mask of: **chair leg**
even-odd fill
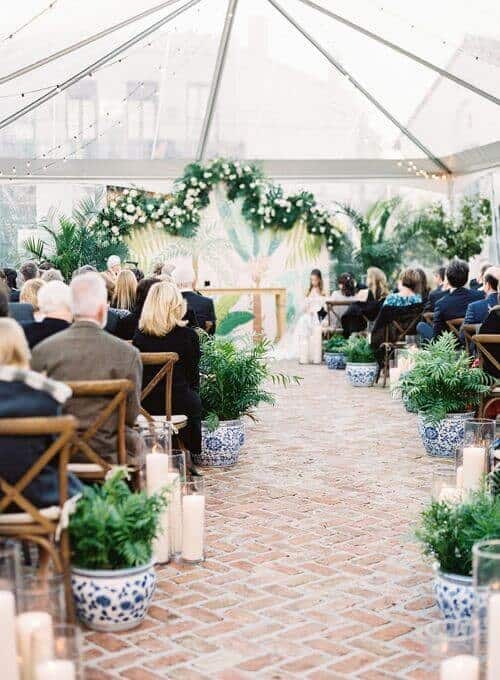
[[[70,553],[69,536],[67,531],[63,531],[61,536],[60,545],[60,554],[63,573],[65,591],[66,609],[67,619],[68,623],[75,623],[76,619],[74,603],[71,584],[70,561]]]

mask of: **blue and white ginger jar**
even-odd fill
[[[471,577],[447,573],[437,569],[433,585],[433,589],[438,606],[445,619],[456,620],[466,620],[470,619],[474,610],[475,595]]]
[[[354,387],[372,387],[377,378],[379,371],[379,367],[377,363],[346,363],[346,375],[350,383]]]
[[[325,352],[324,356],[327,367],[331,370],[341,370],[346,368],[345,354],[338,352]]]
[[[453,414],[447,415],[444,419],[435,423],[428,422],[422,414],[418,414],[418,428],[425,450],[429,456],[451,458],[455,457],[457,449],[463,445],[465,433],[465,422],[475,417],[473,412]]]
[[[228,467],[237,464],[240,450],[243,445],[245,438],[244,426],[241,420],[232,420],[230,421],[221,421],[216,429],[212,431],[208,429],[205,423],[202,423],[202,446],[200,455],[193,455],[193,459],[196,464],[201,466],[222,467]]]

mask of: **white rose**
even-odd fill
[[[117,209],[115,214],[116,214],[117,217],[121,218],[123,216],[123,212],[119,209]]]
[[[128,204],[130,205],[127,205],[126,209],[128,213],[134,213],[136,210],[135,206],[132,204]]]
[[[146,218],[145,216],[141,216],[138,221],[142,224],[144,224],[146,222]]]
[[[103,220],[102,224],[103,224],[104,227],[109,227],[110,224],[108,220]]]
[[[133,188],[130,192],[130,195],[133,197],[137,197],[138,193],[138,191],[134,189]]]
[[[123,195],[127,196],[129,194],[129,190],[128,189],[124,189],[126,190],[123,190]]]
[[[190,180],[190,181],[192,185],[196,185],[198,182],[197,178],[193,177]]]
[[[163,225],[161,221],[157,221],[155,224],[156,227],[158,228],[162,228]]]
[[[113,226],[111,229],[112,233],[116,235],[120,234],[119,233],[119,228],[117,226]]]

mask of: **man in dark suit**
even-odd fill
[[[69,286],[60,281],[51,281],[43,286],[40,290],[38,296],[38,301],[40,312],[44,315],[44,319],[39,322],[34,321],[30,323],[22,324],[30,349],[43,340],[69,327],[72,321],[72,298]]]
[[[474,291],[464,287],[468,281],[469,269],[468,265],[465,261],[457,260],[453,260],[448,266],[446,270],[446,278],[449,288],[449,294],[439,299],[435,305],[433,326],[424,322],[420,322],[417,326],[417,331],[425,340],[430,340],[440,335],[447,328],[446,321],[458,318],[464,318],[467,308],[470,303],[484,298],[483,291]]]
[[[429,296],[424,308],[424,312],[433,312],[435,307],[436,302],[442,297],[448,294],[448,290],[445,285],[446,267],[440,267],[435,271],[434,278],[436,284],[436,288],[429,293]]]
[[[6,285],[0,281],[0,317],[9,317],[9,291]]]
[[[483,291],[486,298],[473,302],[468,305],[464,320],[464,324],[482,324],[487,317],[491,309],[497,305],[498,299],[498,287],[500,275],[500,268],[490,267],[483,276]]]
[[[188,265],[178,265],[172,273],[173,279],[187,303],[188,309],[188,314],[191,310],[196,318],[199,327],[207,332],[211,335],[215,333],[216,323],[215,310],[212,298],[205,297],[194,291],[195,273],[192,267]]]
[[[14,319],[19,323],[28,323],[34,321],[33,308],[31,304],[25,303],[13,302],[9,302],[9,316]]]
[[[3,269],[10,292],[10,302],[19,302],[20,290],[16,288],[17,282],[17,273],[15,269],[5,267],[7,268]]]

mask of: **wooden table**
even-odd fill
[[[243,295],[273,295],[276,303],[276,323],[277,331],[275,341],[278,342],[284,335],[286,328],[286,288],[276,288],[272,287],[268,288],[224,288],[206,287],[198,290],[205,295],[209,296],[238,294]]]

